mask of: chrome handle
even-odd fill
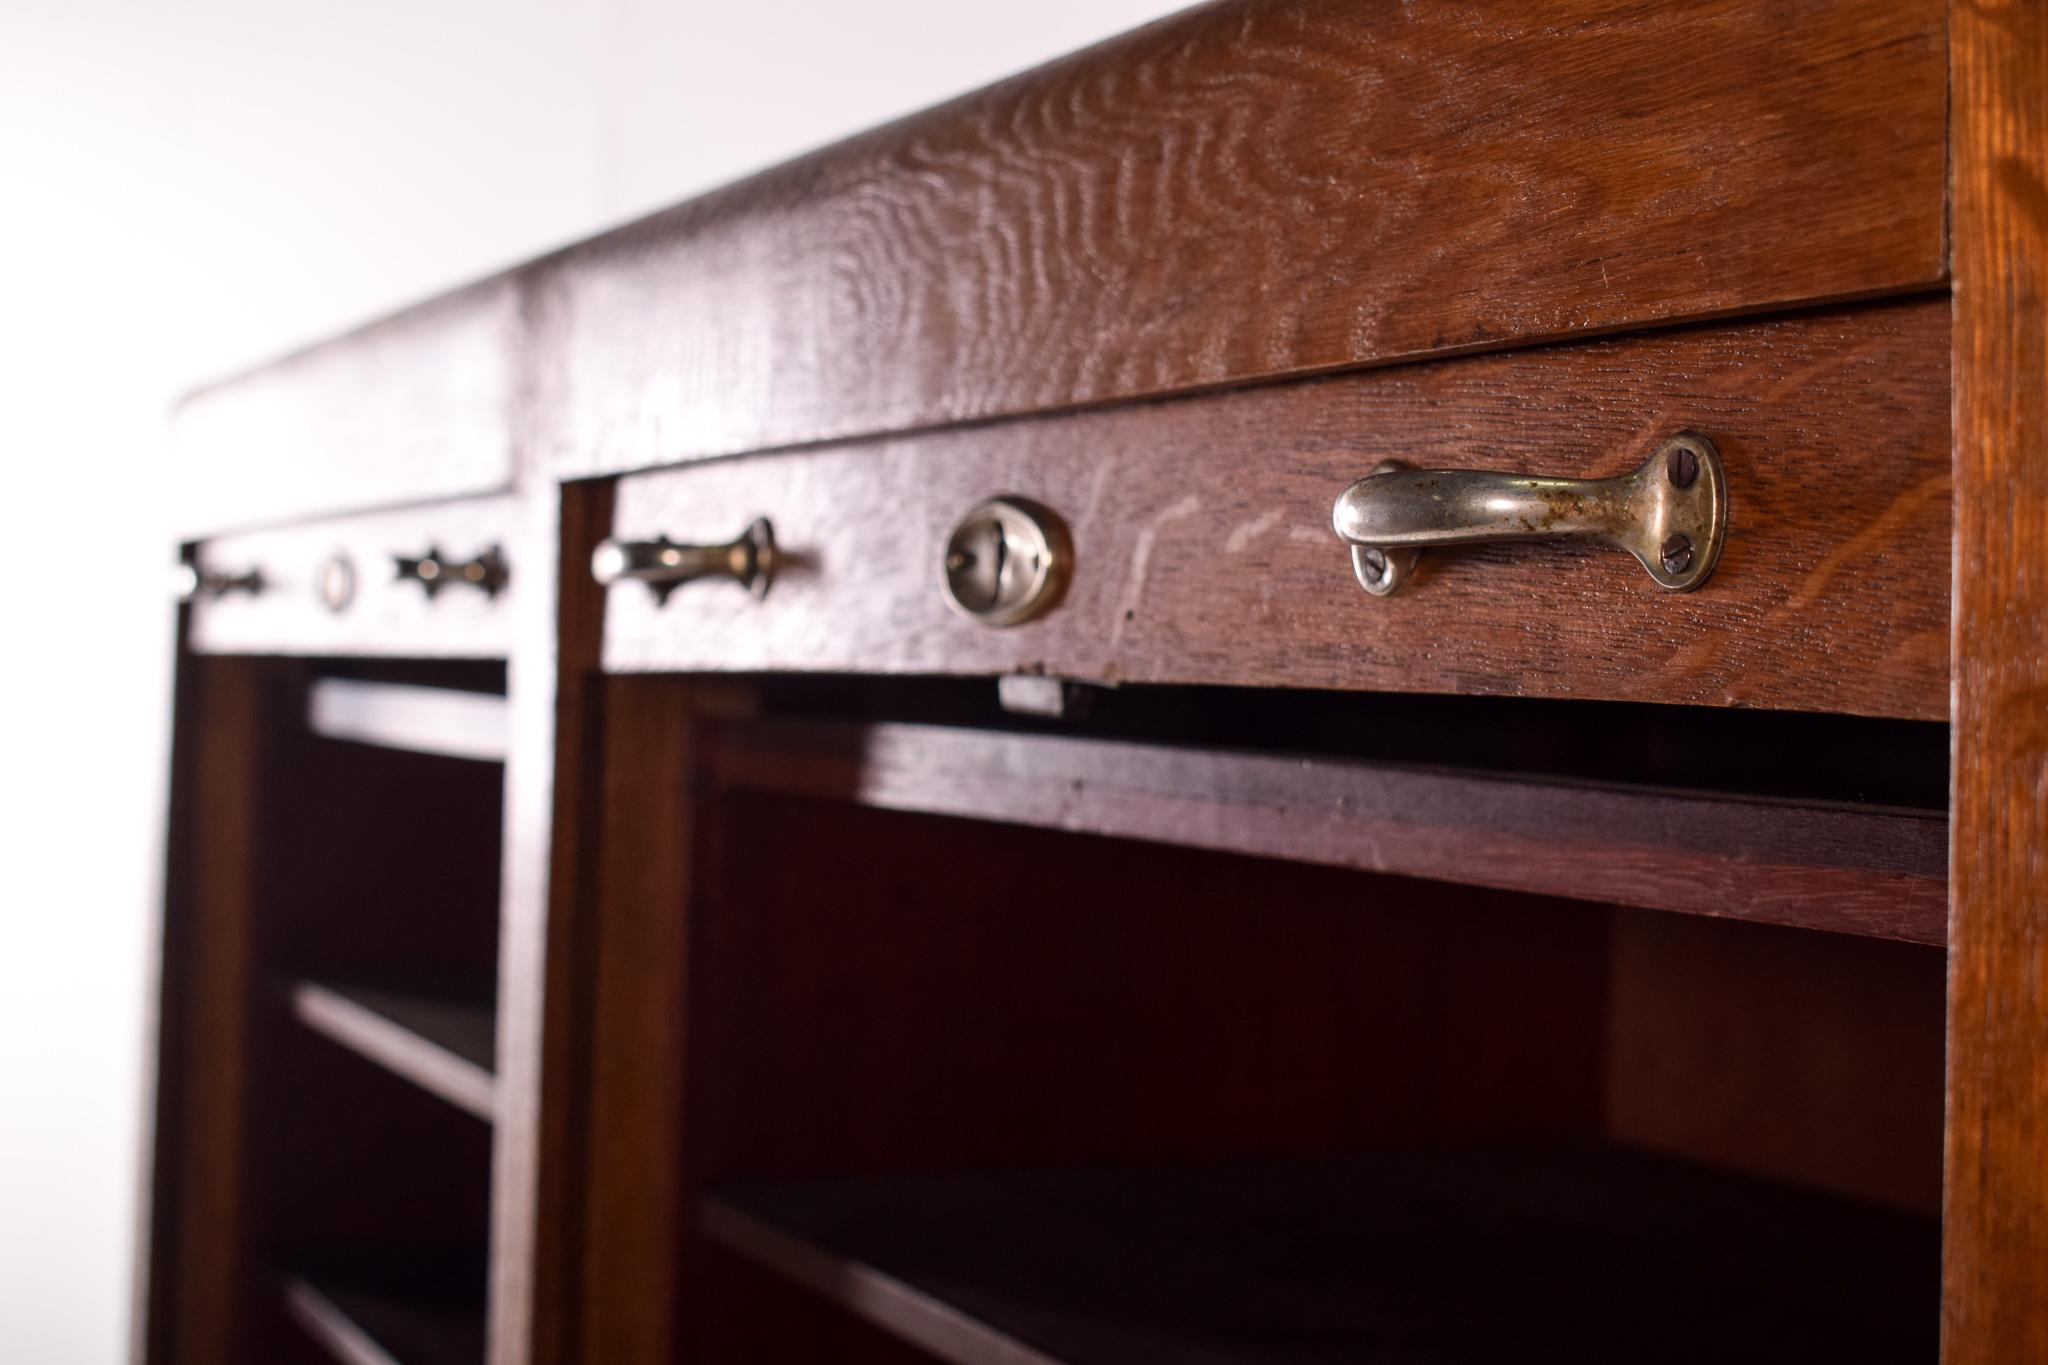
[[[416,581],[430,600],[449,584],[465,584],[479,590],[493,599],[509,580],[509,567],[498,546],[493,545],[468,560],[451,561],[435,545],[418,557],[394,556],[397,581]]]
[[[630,580],[646,583],[659,604],[678,586],[698,579],[723,578],[737,582],[758,598],[766,595],[775,569],[776,547],[771,525],[767,519],[757,519],[736,539],[719,545],[690,545],[673,543],[665,536],[651,541],[603,540],[592,554],[591,571],[596,583],[608,587],[617,582]]]
[[[215,601],[238,592],[254,596],[264,591],[266,584],[262,571],[257,567],[238,573],[206,569],[194,564],[177,565],[172,572],[172,588],[180,601],[188,603],[203,597]]]
[[[1634,555],[1660,587],[1677,592],[1698,588],[1713,572],[1724,541],[1727,502],[1723,467],[1716,445],[1704,435],[1686,430],[1666,439],[1635,471],[1611,478],[1582,480],[1463,470],[1416,470],[1390,460],[1344,490],[1335,503],[1332,522],[1339,537],[1351,546],[1354,572],[1365,590],[1384,597],[1400,589],[1424,547],[1535,539],[1586,539],[1614,545]]]

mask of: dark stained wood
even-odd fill
[[[581,1075],[580,939],[593,856],[588,823],[600,779],[601,732],[590,687],[597,673],[602,624],[602,599],[581,568],[612,520],[611,486],[602,483],[563,488],[543,481],[523,490],[517,573],[523,573],[509,674],[510,741],[505,771],[504,852],[497,1061],[499,1119],[494,1131],[489,1317],[491,1365],[550,1365],[568,1359],[576,1290],[581,1280]]]
[[[1201,6],[972,96],[786,165],[542,262],[533,272],[542,460],[565,473],[602,473],[695,457],[1245,382],[1259,378],[1929,285],[1943,280],[1944,9],[1939,0],[1860,5],[1701,0],[1675,6],[1587,0],[1532,7],[1506,0],[1408,6],[1389,0],[1232,1]]]
[[[466,1291],[478,1297],[489,1209],[492,1127],[434,1092],[298,1024],[280,1000],[258,1016],[246,1167],[252,1208],[252,1298],[268,1299],[267,1271],[317,1268],[321,1252],[360,1251],[365,1270],[379,1270],[382,1287],[393,1293],[426,1292],[446,1278],[431,1258],[413,1258],[407,1248],[454,1248],[479,1280]],[[266,1359],[258,1343],[229,1361]]]
[[[1407,367],[1225,395],[694,466],[621,481],[617,525],[624,536],[724,540],[765,514],[790,558],[762,602],[728,584],[691,584],[660,606],[637,584],[610,594],[606,663],[624,670],[815,670],[869,673],[1046,673],[1093,680],[1522,695],[1758,707],[1939,720],[1947,715],[1948,327],[1946,301],[1929,299]],[[1663,434],[1686,426],[1713,434],[1727,456],[1730,539],[1715,577],[1695,594],[1665,594],[1622,552],[1551,544],[1433,552],[1400,597],[1374,599],[1358,588],[1329,520],[1341,489],[1389,456],[1424,465],[1601,477],[1635,468]],[[986,630],[948,610],[939,587],[941,550],[951,523],[981,498],[1006,491],[1036,498],[1069,521],[1076,549],[1073,585],[1046,618],[1006,631]]]
[[[700,726],[688,708],[686,684],[633,680],[604,686],[602,828],[595,894],[584,904],[578,999],[583,1015],[577,1081],[582,1107],[576,1359],[586,1361],[667,1361],[679,1358],[680,1322],[705,1291],[685,1271],[687,1233],[679,1216],[701,1193],[695,1144],[685,1145],[685,1110],[696,1038],[685,1017],[699,963],[692,949],[703,908],[704,813],[697,798]]]
[[[359,986],[332,986],[317,982],[299,982],[291,991],[293,1013],[304,1025],[398,1075],[489,1122],[494,1116],[494,1082],[495,1016],[490,1008]]]
[[[2048,998],[2040,977],[2048,952],[2048,580],[2048,462],[2041,457],[2048,424],[2048,7],[2026,3],[1954,4],[1952,86],[1955,325],[1956,570],[1952,961],[1949,1004],[1945,1360],[1952,1365],[2048,1359],[2048,1170],[2041,1159],[2048,1127]]]
[[[496,497],[325,520],[315,524],[222,537],[204,544],[198,558],[209,569],[235,573],[260,569],[266,586],[258,595],[235,594],[194,604],[191,647],[202,652],[232,654],[357,655],[429,658],[503,658],[511,645],[514,602],[524,587],[521,560],[512,543],[521,528],[517,499]],[[502,546],[511,568],[508,585],[493,598],[462,585],[450,585],[429,599],[418,583],[396,579],[394,556],[418,556],[431,547],[464,560],[493,545]],[[346,609],[337,613],[324,604],[319,591],[321,570],[335,556],[345,556],[353,566],[355,593]]]
[[[1621,1142],[1933,1215],[1940,1210],[1945,954],[1927,947],[1646,913],[1616,915],[1610,955],[1607,1132]]]
[[[515,468],[513,440],[519,352],[524,335],[517,284],[503,276],[453,293],[192,394],[179,405],[172,424],[173,460],[171,523],[185,537],[354,509],[494,492],[511,487]]]
[[[266,722],[274,719],[273,678],[264,670],[183,655],[179,664],[177,749],[173,769],[172,860],[162,944],[146,1343],[150,1365],[206,1365],[235,1359],[246,1343],[240,1327],[250,1258],[246,1106],[251,1066],[249,1046],[261,799],[252,775],[265,760]]]
[[[735,787],[852,799],[870,805],[1153,840],[1469,884],[1930,943],[1943,943],[1946,929],[1945,825],[1938,817],[1445,772],[1394,765],[898,724],[861,725],[786,721],[734,725],[717,755],[722,780]]]
[[[485,1358],[482,1303],[444,1295],[409,1299],[384,1287],[365,1287],[322,1279],[292,1276],[281,1287],[288,1310],[306,1332],[319,1342],[340,1365],[483,1365]]]
[[[1934,1222],[1614,1148],[1372,1155],[1334,1165],[943,1176],[724,1191],[705,1208],[705,1228],[721,1243],[958,1365],[1091,1365],[1140,1360],[1446,1365],[1468,1361],[1675,1362],[1858,1360],[1926,1362],[1936,1347],[1938,1242]]]
[[[788,1279],[714,1244],[708,1247],[699,1274],[704,1302],[712,1318],[703,1336],[700,1359],[726,1365],[786,1365],[793,1361],[831,1361],[838,1365],[932,1365],[932,1356]]]
[[[714,889],[693,912],[686,1163],[713,1184],[893,1172],[1334,1154],[1359,1147],[1600,1133],[1605,1079],[1607,910],[1600,907],[1140,843],[820,802],[738,794],[721,802]]]
[[[174,831],[177,847],[166,924],[163,1040],[149,1360],[161,1362],[297,1361],[303,1352],[264,1284],[264,1268],[280,1249],[369,1238],[482,1238],[488,1181],[489,1131],[474,1119],[296,1028],[284,1003],[256,990],[259,982],[317,965],[347,971],[375,963],[396,974],[451,974],[489,962],[495,935],[498,774],[495,767],[320,739],[305,730],[305,667],[293,663],[187,655],[181,662],[181,756]]]
[[[1950,335],[1944,181],[1948,9],[1938,0],[1888,3],[1221,0],[196,394],[177,415],[178,523],[211,569],[263,568],[267,593],[194,605],[187,645],[205,654],[510,659],[503,770],[307,735],[303,669],[245,658],[183,659],[147,1348],[153,1365],[302,1359],[268,1275],[305,1244],[490,1238],[487,1301],[464,1309],[458,1359],[517,1365],[681,1359],[899,1361],[908,1353],[822,1299],[749,1333],[778,1300],[699,1228],[708,1183],[1072,1161],[1171,1161],[1606,1133],[1920,1208],[1929,1205],[1930,950],[1610,910],[1615,902],[1942,943],[1940,820],[1886,812],[895,726],[811,731],[707,719],[713,685],[618,672],[1048,673],[1105,681],[1618,700],[1947,720],[1952,657],[1959,704],[1947,1327],[1952,1361],[2048,1358],[2048,1184],[2040,1179],[2040,958],[2043,610],[2025,555],[2048,540],[2029,450],[2043,428],[2041,19],[1997,7],[1956,11],[1957,329]],[[1509,1258],[1477,1256],[1439,1200],[1389,1254],[1436,1285],[1394,1303],[1433,1330],[1513,1321],[1493,1355],[1640,1359],[1926,1355],[1924,1228],[1699,1171],[1664,1180],[1607,1153],[1578,1178],[1541,1164],[1458,1167],[1453,1184],[1533,1237]],[[1619,554],[1549,547],[1433,554],[1404,598],[1367,599],[1326,523],[1332,498],[1380,459],[1585,475],[1618,472],[1679,425],[1714,434],[1731,465],[1732,540],[1711,586],[1673,599]],[[1005,490],[1049,501],[1075,525],[1080,573],[1058,614],[1015,632],[982,632],[946,613],[935,586],[939,537],[967,504]],[[725,538],[765,512],[790,553],[765,604],[716,587],[599,594],[584,566],[607,532]],[[250,996],[252,978],[377,980],[377,962],[502,990],[486,1090],[402,1003],[306,994],[336,1049]],[[1100,1304],[1152,1283],[1161,1323],[1237,1312],[1236,1289],[1163,1254],[1095,1246],[1137,1182],[1114,1181],[1017,1290],[1102,1271]],[[497,602],[391,582],[389,556],[499,544],[514,582]],[[1231,1254],[1341,1251],[1327,1183],[1276,1240],[1215,1219]],[[1361,1281],[1333,1257],[1335,1290],[1254,1287],[1292,1323],[1345,1324]],[[1503,1319],[1474,1294],[1504,1267],[1547,1277]],[[354,562],[358,600],[335,615],[314,588],[336,551]],[[953,1265],[1032,1254],[1030,1239],[978,1236]],[[334,1287],[314,1327],[383,1311]],[[1949,617],[1951,470],[1961,469],[1954,630]],[[666,465],[623,489],[574,478]],[[825,1252],[835,1294],[869,1273]],[[1192,1206],[1168,1175],[1147,1207]],[[382,721],[328,733],[418,739]]]
[[[437,755],[503,762],[507,744],[507,707],[503,697],[484,693],[337,678],[316,679],[309,690],[308,725],[313,732],[325,737]]]
[[[499,946],[499,875],[504,777],[500,765],[318,737],[305,726],[306,692],[294,686],[272,768],[256,776],[264,809],[262,908],[266,976],[372,983],[480,1002],[490,999]]]

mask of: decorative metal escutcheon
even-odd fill
[[[722,544],[694,545],[673,543],[666,536],[650,541],[604,540],[592,554],[591,571],[596,582],[607,587],[622,580],[646,583],[659,604],[679,585],[701,579],[729,579],[748,589],[757,599],[765,596],[775,571],[776,545],[771,523],[764,518],[755,520],[738,538]]]
[[[1344,490],[1332,511],[1337,535],[1350,546],[1354,571],[1361,586],[1374,595],[1389,596],[1406,583],[1422,548],[1506,541],[1558,539],[1593,540],[1629,551],[1664,590],[1689,592],[1708,580],[1719,558],[1725,534],[1727,498],[1722,460],[1714,441],[1699,433],[1685,430],[1665,439],[1637,469],[1608,479],[1565,479],[1481,471],[1412,469],[1390,460]]]
[[[1072,562],[1071,540],[1061,519],[1049,509],[1021,497],[1005,496],[988,499],[969,510],[953,527],[944,549],[942,584],[948,604],[959,614],[982,625],[999,628],[1018,625],[1044,613],[1057,603],[1066,586]]]
[[[397,581],[416,581],[431,601],[443,588],[451,584],[462,584],[476,589],[493,599],[509,580],[509,567],[498,546],[493,545],[468,560],[450,561],[435,545],[419,556],[394,556]]]
[[[317,590],[323,604],[332,612],[338,614],[348,609],[355,597],[356,577],[352,560],[344,553],[336,552],[321,565],[317,578]]]

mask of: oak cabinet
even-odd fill
[[[337,1359],[351,1362],[1913,1360],[1975,1365],[2048,1356],[2048,1193],[2031,1140],[2043,1120],[2041,624],[2044,233],[2036,190],[2048,21],[2033,10],[1895,3],[1506,6],[1221,0],[507,273],[195,396],[176,419],[188,505],[144,1358],[156,1365]]]

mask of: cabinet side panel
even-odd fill
[[[1951,951],[1943,1357],[1952,1365],[2048,1359],[2048,1056],[2048,992],[2041,981],[2048,958],[2048,460],[2043,460],[2043,432],[2048,429],[2048,6],[2016,1],[1954,5],[1953,100],[1955,543]]]
[[[207,1365],[239,1359],[250,1210],[246,1207],[244,1098],[249,1069],[248,1030],[260,835],[258,770],[264,755],[270,671],[247,661],[214,660],[188,655],[182,660],[170,831],[171,859],[163,933],[155,1146],[144,1352],[149,1365]]]

